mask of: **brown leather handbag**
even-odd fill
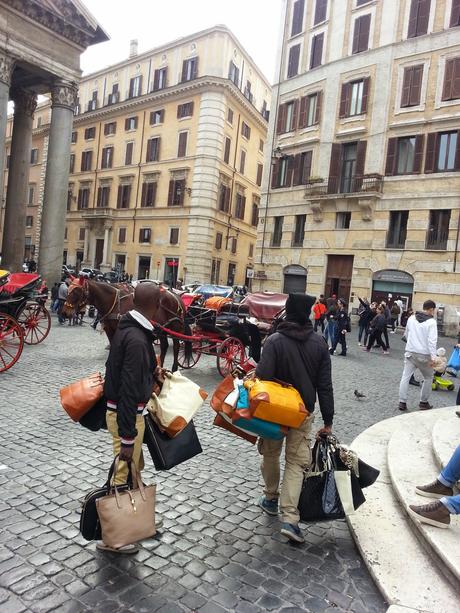
[[[103,397],[103,386],[104,382],[101,373],[95,373],[61,389],[60,394],[61,404],[73,421],[77,422]]]
[[[113,487],[115,493],[100,497],[95,501],[101,527],[103,543],[110,548],[117,549],[151,537],[156,533],[155,522],[155,499],[156,485],[143,485],[141,477],[133,460],[130,465],[134,488],[122,491],[117,486]],[[117,456],[114,471],[114,479],[117,471],[119,460]]]

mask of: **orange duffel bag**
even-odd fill
[[[60,394],[61,404],[73,421],[78,422],[96,403],[103,395],[103,386],[104,382],[101,373],[95,373],[60,389]]]
[[[291,428],[299,428],[309,414],[298,391],[292,385],[270,381],[262,381],[258,379],[253,379],[245,382],[245,386],[248,390],[249,394],[249,411],[253,417]]]

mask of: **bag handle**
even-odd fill
[[[127,462],[128,466],[128,479],[130,475],[132,479],[133,489],[138,489],[145,503],[146,499],[145,490],[142,481],[140,473],[134,460],[130,460],[132,461]],[[113,478],[115,478],[119,467],[120,458],[118,454],[114,459],[113,466]],[[117,501],[117,505],[120,509],[119,495],[116,484],[114,485],[115,496]],[[131,496],[131,502],[134,506],[134,501]],[[128,492],[130,491],[128,488]]]

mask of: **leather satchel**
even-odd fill
[[[147,408],[167,435],[172,438],[179,434],[188,424],[192,419],[196,413],[202,406],[208,394],[195,383],[178,372],[173,373],[166,372],[164,381],[161,391],[159,395],[153,394],[147,405]]]
[[[221,381],[215,390],[212,396],[210,403],[212,409],[218,413],[224,413],[230,417],[232,416],[234,408],[231,404],[226,403],[225,401],[230,394],[234,389],[234,380],[233,375],[229,374]]]
[[[95,373],[60,389],[60,393],[61,405],[74,422],[78,422],[96,403],[103,395],[103,386],[104,382],[101,373]]]
[[[195,429],[193,421],[190,421],[184,429],[175,437],[171,438],[164,432],[160,428],[151,414],[145,415],[145,422],[144,443],[146,443],[155,466],[156,470],[168,470],[179,464],[184,462],[192,458],[203,451]]]
[[[283,426],[294,428],[299,428],[309,414],[298,391],[291,385],[282,382],[264,381],[257,379],[244,383],[249,392],[249,408],[246,415],[244,410],[239,411],[240,417],[254,417]]]
[[[96,506],[101,526],[102,538],[105,545],[115,549],[138,542],[151,537],[155,534],[155,495],[156,489],[155,485],[144,486],[136,466],[132,460],[131,466],[134,488],[123,491],[117,486],[113,487],[113,493],[96,499]],[[119,461],[118,456],[115,461],[114,476],[117,472]]]

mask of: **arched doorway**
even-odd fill
[[[292,264],[285,267],[283,270],[284,281],[283,286],[283,293],[306,293],[307,275],[307,270],[303,266]]]
[[[406,307],[402,310],[406,310],[411,306],[413,294],[414,280],[412,275],[404,271],[387,269],[378,271],[373,274],[372,291],[371,299],[377,301],[383,301],[391,303],[400,297]]]

